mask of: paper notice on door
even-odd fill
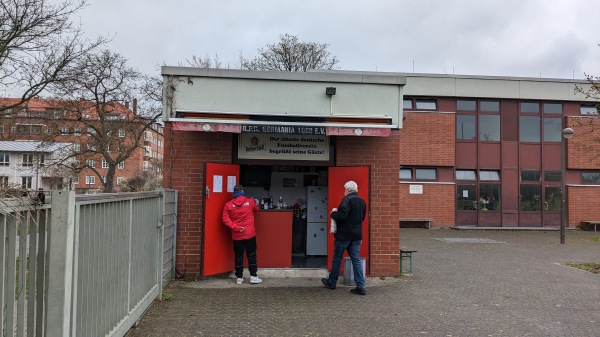
[[[214,177],[213,175],[213,192],[217,193],[222,192],[223,192],[223,176],[219,175],[215,175]]]
[[[236,184],[236,176],[228,176],[227,179],[227,192],[234,192],[234,187]]]

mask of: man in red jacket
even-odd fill
[[[227,202],[224,207],[222,214],[222,220],[225,225],[231,229],[235,256],[235,274],[237,278],[237,284],[242,284],[244,280],[243,273],[243,255],[245,250],[249,265],[248,268],[251,276],[250,281],[251,284],[259,284],[263,281],[257,275],[257,267],[256,252],[257,248],[256,241],[256,232],[254,224],[254,212],[258,211],[258,207],[254,199],[246,197],[244,193],[243,185],[235,185],[234,190],[233,199]]]

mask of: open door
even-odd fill
[[[358,166],[356,167],[329,167],[328,174],[328,211],[330,212],[333,207],[338,207],[344,196],[344,185],[347,181],[352,180],[356,182],[358,186],[358,194],[365,200],[367,208],[367,212],[363,226],[363,237],[360,254],[361,257],[368,258],[369,252],[369,224],[370,202],[370,167],[366,166]],[[327,253],[328,263],[328,269],[331,270],[332,264],[333,246],[334,238],[333,234],[328,234],[328,241]],[[367,274],[369,274],[369,262],[367,258],[366,267]],[[341,272],[343,270],[344,265],[342,260]],[[347,256],[346,252],[343,256]],[[330,223],[331,218],[328,218]]]
[[[223,208],[226,202],[232,198],[233,192],[233,188],[239,181],[240,170],[239,165],[211,163],[205,163],[205,170],[204,217],[203,270],[203,276],[208,276],[228,272],[234,270],[234,254],[230,230],[222,223],[221,217]]]

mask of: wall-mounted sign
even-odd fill
[[[273,133],[242,133],[239,135],[238,148],[238,159],[258,159],[281,160],[326,161],[330,160],[329,145],[329,137],[322,135],[285,135]]]
[[[423,194],[423,185],[409,185],[409,194]]]
[[[294,126],[272,125],[241,125],[241,133],[266,133],[283,134],[306,135],[326,135],[326,127],[302,126]]]

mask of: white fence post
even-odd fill
[[[70,336],[73,275],[73,255],[75,208],[75,191],[52,191],[52,214],[49,232],[48,258],[49,262],[47,293],[48,308],[46,312],[45,336]]]

